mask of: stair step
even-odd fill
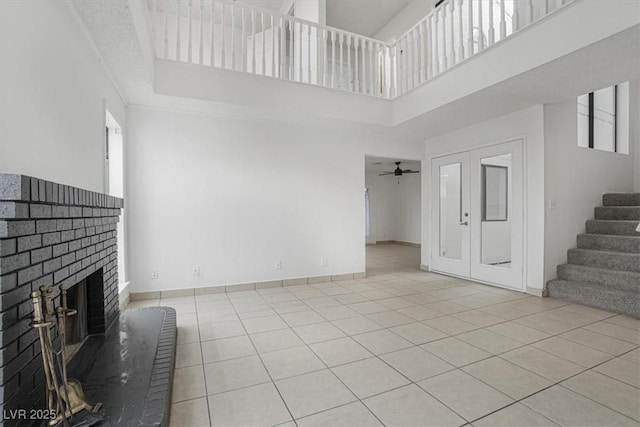
[[[606,206],[602,207],[595,207],[595,220],[636,220],[640,221],[640,206]]]
[[[640,232],[635,230],[640,223],[640,221],[614,220],[588,220],[586,223],[586,229],[587,233],[592,234],[622,235],[631,236],[640,236]]]
[[[599,234],[581,234],[577,236],[577,247],[583,249],[590,249],[620,252],[631,253],[640,253],[640,237],[630,236],[609,235]]]
[[[548,296],[590,306],[605,310],[628,315],[636,318],[640,318],[640,293],[627,291],[609,289],[597,284],[572,281],[562,280],[553,280],[547,283]]]
[[[640,272],[640,253],[628,253],[577,248],[568,250],[568,264],[588,266],[613,270]]]
[[[640,292],[640,273],[627,271],[612,270],[601,268],[579,265],[567,264],[563,264],[558,266],[557,270],[559,279],[570,281],[589,283],[594,283],[608,289],[625,291],[626,292]]]
[[[640,206],[640,193],[608,193],[603,195],[603,206]]]

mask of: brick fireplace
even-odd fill
[[[30,326],[32,312],[30,293],[45,284],[54,287],[55,305],[59,304],[59,285],[64,284],[70,288],[81,282],[87,287],[88,308],[87,317],[89,334],[104,333],[119,314],[116,231],[123,204],[122,199],[22,175],[0,174],[0,414],[8,410],[44,407],[44,378],[38,335]]]

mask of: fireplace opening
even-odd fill
[[[102,312],[104,302],[102,289],[103,283],[103,274],[101,268],[67,290],[67,308],[76,310],[77,314],[67,317],[65,323],[65,351],[69,359],[73,357],[78,352],[86,338],[91,334],[104,332],[104,329],[100,327],[104,321],[101,317],[96,317],[95,312]]]

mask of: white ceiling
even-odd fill
[[[326,6],[327,12],[326,21],[328,26],[345,30],[354,33],[371,37],[378,33],[388,22],[413,0],[326,0]],[[288,7],[284,6],[291,3],[291,0],[238,0],[238,3],[243,3],[262,8],[283,12]]]
[[[354,33],[371,37],[378,33],[388,22],[411,2],[411,0],[326,0],[327,4],[327,25]]]

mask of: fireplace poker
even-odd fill
[[[52,323],[44,321],[42,310],[41,297],[41,291],[35,291],[31,293],[31,298],[34,311],[33,312],[33,319],[31,326],[37,330],[41,344],[41,353],[43,360],[43,364],[46,383],[46,390],[45,388],[47,405],[49,409],[54,409],[54,404],[53,400],[54,398],[55,388],[53,384],[52,375],[50,371],[51,368],[47,356],[46,342],[43,328],[49,327]]]
[[[48,408],[54,410],[54,396],[56,403],[56,414],[55,418],[49,420],[49,426],[57,425],[62,420],[64,427],[69,425],[65,414],[66,410],[63,398],[60,393],[54,359],[54,353],[50,330],[52,314],[51,287],[42,286],[39,291],[35,291],[32,295],[32,302],[34,306],[34,319],[33,326],[38,329],[41,343],[45,375],[50,382],[47,386],[49,390],[48,393]]]

